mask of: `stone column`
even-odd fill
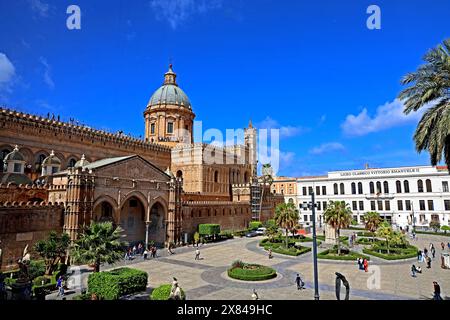
[[[337,245],[336,230],[328,224],[326,224],[324,225],[325,235],[325,244],[333,245]]]

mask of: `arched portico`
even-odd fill
[[[155,201],[150,208],[149,213],[148,236],[148,241],[152,241],[159,246],[163,246],[165,242],[167,237],[166,218],[167,211],[167,207],[163,202],[159,201]]]
[[[122,206],[120,210],[120,223],[123,229],[126,236],[124,240],[130,243],[137,242],[144,242],[146,235],[146,213],[147,203],[145,199],[136,194],[128,196],[124,202],[123,200]]]
[[[116,226],[119,222],[119,216],[116,201],[111,197],[106,195],[99,198],[94,202],[93,209],[92,220],[95,222],[102,222],[109,221],[113,222]],[[87,225],[91,221],[86,221]]]

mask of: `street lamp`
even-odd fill
[[[317,248],[316,227],[316,220],[315,209],[317,205],[316,206],[315,199],[315,195],[313,191],[311,194],[311,202],[306,205],[306,206],[312,210],[313,233],[313,254],[314,276],[314,284],[315,292],[314,296],[315,300],[319,300],[320,295],[319,297],[318,278],[317,256]]]

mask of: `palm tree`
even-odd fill
[[[404,113],[408,114],[412,111],[416,111],[423,107],[429,107],[423,115],[415,131],[414,138],[416,149],[419,153],[424,150],[429,150],[432,165],[436,165],[442,160],[442,154],[444,154],[445,161],[450,171],[450,39],[446,39],[442,44],[432,49],[425,55],[423,59],[426,63],[422,65],[415,71],[404,76],[401,82],[404,85],[411,85],[399,93],[399,99],[403,101],[405,105]]]
[[[280,203],[275,209],[275,221],[277,225],[286,230],[285,235],[286,233],[286,248],[288,248],[288,232],[298,223],[299,217],[299,213],[297,209],[293,203]]]
[[[325,222],[335,229],[337,237],[338,256],[341,254],[340,241],[340,229],[348,227],[350,225],[352,218],[352,212],[350,208],[349,204],[345,203],[345,201],[330,201],[329,205],[324,213],[324,218]]]
[[[392,229],[390,225],[387,221],[385,221],[382,223],[381,224],[376,232],[377,236],[385,239],[387,250],[388,255],[390,253],[389,246],[390,241],[394,234]]]
[[[372,212],[367,212],[364,216],[365,226],[366,230],[367,230],[373,233],[373,237],[372,239],[374,243],[375,237],[375,233],[378,228],[382,222],[383,221],[380,216],[378,212],[370,211]]]
[[[111,264],[123,258],[124,247],[126,247],[126,243],[121,241],[123,229],[119,227],[115,228],[111,222],[94,223],[94,221],[84,232],[80,234],[79,239],[74,244],[71,253],[76,263],[80,263],[95,264],[95,272],[99,272],[101,263],[107,263]]]

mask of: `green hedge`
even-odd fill
[[[415,234],[421,234],[432,235],[443,236],[450,237],[450,233],[448,231],[447,233],[441,232],[432,232],[422,231],[418,231],[416,230]]]
[[[363,232],[359,232],[355,233],[358,235],[356,236],[365,237],[371,237],[376,236],[375,233],[367,231],[361,231]]]
[[[240,280],[249,281],[261,281],[271,279],[276,277],[277,275],[276,271],[272,268],[265,266],[254,264],[249,264],[243,263],[243,265],[238,267],[234,266],[230,267],[227,272],[229,277]],[[254,267],[256,269],[246,269]]]
[[[301,246],[297,247],[294,246],[295,242],[303,242],[301,241],[297,241],[289,242],[289,247],[287,250],[285,247],[285,242],[270,242],[268,238],[267,238],[260,241],[259,246],[263,247],[265,250],[269,250],[269,248],[272,248],[272,251],[276,253],[288,255],[293,256],[297,256],[305,253],[311,251],[311,248]]]
[[[417,247],[411,245],[406,248],[402,249],[402,248],[389,248],[390,253],[387,255],[387,248],[379,246],[374,246],[370,248],[364,248],[363,251],[364,253],[368,254],[387,260],[396,260],[407,259],[417,257],[417,253],[418,251]]]
[[[169,300],[170,295],[172,286],[170,285],[172,284],[166,284],[159,286],[160,287],[154,289],[151,294],[150,297],[151,300]],[[181,289],[181,292],[182,300],[185,300],[186,298],[185,292]]]
[[[258,221],[251,221],[249,224],[249,229],[251,230],[255,230],[263,226],[262,222]]]
[[[89,294],[96,294],[100,299],[109,300],[116,300],[125,295],[143,291],[147,288],[148,275],[146,272],[129,268],[120,268],[107,272],[100,272],[91,274],[88,279],[88,288]]]
[[[329,249],[319,253],[318,254],[318,258],[321,259],[335,260],[350,261],[356,261],[356,259],[361,258],[365,259],[370,260],[370,257],[366,255],[363,255],[357,252],[350,251],[349,254],[341,255],[342,256],[337,256],[337,249]]]
[[[251,230],[245,229],[247,230],[243,230],[235,231],[234,230],[233,235],[239,237],[243,237]]]
[[[201,235],[216,235],[220,234],[220,225],[218,224],[199,224],[198,228],[200,236]]]

